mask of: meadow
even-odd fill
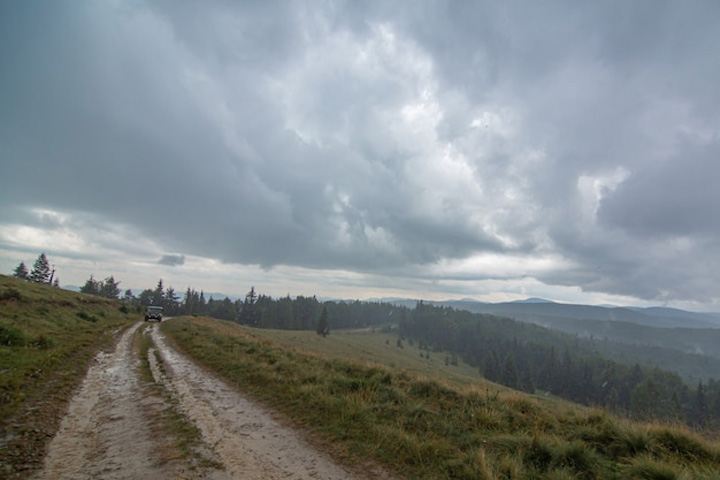
[[[680,426],[628,422],[601,410],[577,406],[554,398],[520,393],[483,380],[475,370],[459,361],[457,366],[446,362],[444,352],[427,352],[405,342],[400,347],[397,335],[369,330],[336,331],[324,338],[312,332],[252,329],[228,322],[199,317],[182,317],[163,324],[162,328],[180,349],[233,385],[286,416],[287,421],[308,432],[311,439],[348,463],[374,461],[406,478],[573,479],[716,479],[720,470],[720,446]]]

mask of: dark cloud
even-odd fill
[[[164,255],[158,262],[159,265],[171,266],[171,267],[183,265],[185,264],[185,255]]]
[[[563,259],[532,274],[546,283],[647,298],[719,300],[713,289],[719,278],[711,256],[718,252],[717,134],[720,69],[715,61],[720,19],[717,3],[604,2],[592,5],[561,0],[523,5],[492,2],[338,2],[320,6],[311,2],[139,2],[116,4],[89,2],[28,2],[0,7],[0,78],[1,212],[6,224],[92,232],[118,250],[147,251],[154,244],[181,254],[163,257],[159,263],[171,266],[186,255],[268,267],[285,265],[413,276],[426,269],[487,256]],[[138,246],[118,240],[121,234],[101,235],[102,223],[133,229]],[[487,272],[467,267],[462,279],[489,279]],[[66,214],[63,225],[56,215],[37,215],[42,210]]]
[[[679,141],[681,154],[652,165],[632,176],[602,202],[599,217],[608,227],[618,227],[643,239],[717,237],[720,233],[720,218],[716,211],[720,203],[720,188],[716,185],[720,175],[720,143],[717,139],[698,145],[688,139]]]

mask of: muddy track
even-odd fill
[[[372,471],[363,476],[339,465],[304,441],[297,432],[283,425],[268,411],[246,398],[233,388],[204,371],[171,347],[157,325],[150,326],[149,332],[161,359],[159,364],[153,348],[147,354],[155,382],[162,385],[177,404],[177,408],[201,431],[205,451],[215,458],[218,467],[195,468],[188,459],[181,456],[169,457],[165,453],[174,439],[158,433],[154,427],[167,402],[140,379],[140,361],[132,342],[143,322],[139,322],[122,334],[113,353],[98,353],[80,389],[73,399],[58,433],[52,441],[42,471],[35,476],[35,480],[76,479],[150,479],[208,478],[213,480],[236,479],[310,479],[314,480],[388,478],[384,472]]]
[[[118,341],[114,353],[98,352],[79,390],[71,401],[68,412],[62,421],[59,431],[50,443],[43,470],[34,478],[45,480],[102,478],[109,479],[168,478],[168,473],[175,476],[178,472],[170,466],[160,464],[159,445],[154,439],[150,426],[150,417],[162,408],[162,399],[149,394],[139,380],[139,361],[132,345],[134,336],[142,323],[137,323],[125,331]]]

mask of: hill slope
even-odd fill
[[[28,468],[41,460],[47,442],[56,431],[71,395],[84,376],[90,361],[97,350],[112,344],[114,333],[139,318],[139,314],[129,314],[120,302],[79,294],[48,286],[26,282],[0,274],[0,465]]]
[[[161,325],[181,349],[209,369],[287,415],[296,424],[310,429],[317,440],[340,455],[371,458],[410,478],[605,478],[713,478],[720,469],[720,450],[718,445],[702,439],[684,429],[633,423],[618,419],[606,413],[549,398],[524,395],[472,376],[466,367],[445,365],[442,353],[431,353],[430,362],[417,347],[391,341],[394,337],[370,331],[336,332],[324,339],[311,332],[259,330],[205,318],[183,318]]]

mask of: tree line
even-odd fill
[[[329,334],[331,328],[364,328],[375,325],[397,322],[408,315],[409,309],[382,302],[338,301],[320,301],[314,296],[286,296],[277,298],[257,293],[252,286],[245,297],[233,301],[227,296],[221,299],[208,298],[203,291],[188,287],[182,296],[171,286],[166,287],[161,278],[153,289],[145,289],[138,296],[128,289],[121,295],[119,283],[112,275],[101,281],[91,276],[80,289],[81,293],[119,299],[138,307],[153,305],[162,306],[165,315],[199,315],[233,321],[253,327],[301,330],[315,330],[322,336]]]
[[[399,325],[401,335],[413,339],[428,348],[453,352],[459,355],[468,363],[477,367],[481,375],[494,382],[531,393],[542,391],[585,405],[602,407],[636,419],[649,420],[682,421],[699,429],[720,429],[720,381],[712,379],[688,386],[678,374],[665,370],[638,365],[627,365],[599,356],[593,346],[594,340],[584,340],[542,327],[488,314],[476,314],[447,307],[430,306],[420,302]]]

